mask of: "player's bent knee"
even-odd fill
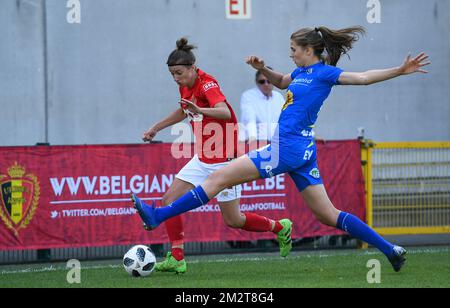
[[[215,187],[220,190],[227,188],[227,186],[225,182],[225,174],[220,169],[209,176],[207,180],[208,184],[209,184]]]

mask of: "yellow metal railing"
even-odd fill
[[[363,169],[366,182],[367,223],[379,233],[384,235],[419,234],[450,233],[450,142],[384,142],[376,143],[366,139],[362,144],[362,155]]]

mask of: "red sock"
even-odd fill
[[[265,232],[272,231],[272,224],[271,220],[263,216],[258,215],[253,213],[245,213],[246,219],[245,225],[242,228],[243,230],[255,232]]]
[[[180,248],[172,248],[172,256],[178,261],[180,261],[184,259],[184,249]]]
[[[167,232],[172,248],[172,254],[177,261],[184,260],[184,249],[181,247],[184,243],[184,234],[183,221],[181,216],[175,216],[165,222]]]
[[[275,228],[274,226],[273,232],[276,234],[280,232],[283,228],[283,224],[282,226],[279,221],[276,221],[275,224]]]

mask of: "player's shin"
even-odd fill
[[[184,234],[183,221],[181,216],[176,216],[166,221],[165,225],[172,249],[171,248],[172,256],[178,261],[184,260]]]
[[[160,208],[156,209],[155,212],[156,220],[161,223],[171,218],[199,207],[208,203],[210,199],[209,198],[201,186],[198,186],[167,206]]]
[[[253,232],[269,232],[271,231],[275,233],[278,233],[283,227],[278,221],[274,221],[263,216],[258,215],[254,213],[246,213],[244,214],[246,219],[245,224],[242,228],[243,230]]]
[[[349,213],[341,212],[338,219],[336,227],[348,233],[352,236],[378,248],[381,251],[389,258],[392,254],[394,245],[388,242],[384,239],[365,223],[355,216]]]

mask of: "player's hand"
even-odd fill
[[[264,60],[256,56],[250,56],[246,58],[246,63],[252,66],[254,69],[259,70],[264,68],[265,67],[265,63]]]
[[[179,103],[180,103],[181,106],[186,108],[188,110],[195,114],[202,114],[202,110],[195,104],[195,102],[190,101],[186,99],[181,99]]]
[[[413,59],[412,60],[411,54],[408,55],[403,64],[399,69],[401,74],[404,75],[410,74],[418,72],[423,73],[427,73],[429,72],[421,68],[428,65],[432,63],[430,61],[424,62],[426,60],[430,57],[423,52],[418,55],[418,56]]]
[[[152,127],[144,133],[142,138],[144,142],[151,142],[154,138],[158,132],[158,130],[156,128]]]

